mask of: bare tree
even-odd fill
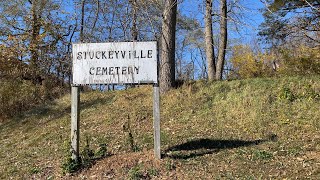
[[[221,80],[225,61],[226,48],[227,44],[227,5],[226,0],[220,0],[220,15],[221,13],[220,20],[220,36],[218,53],[217,68],[216,74],[216,78],[217,80]]]
[[[137,41],[138,39],[137,21],[137,4],[136,0],[129,0],[129,1],[131,4],[132,21],[132,25],[131,29],[132,39],[133,41]]]
[[[84,40],[84,23],[85,9],[85,0],[82,0],[81,3],[81,17],[80,32],[80,42],[82,42],[83,44]]]
[[[215,62],[215,58],[213,41],[212,22],[212,0],[205,0],[205,5],[206,9],[205,14],[205,37],[206,53],[208,73],[208,78],[209,80],[213,80],[215,77],[216,71]]]
[[[39,48],[38,44],[38,36],[40,35],[41,23],[41,15],[37,7],[38,2],[36,1],[28,1],[30,2],[32,7],[31,8],[32,20],[31,24],[32,24],[30,47],[29,46],[31,54],[30,65],[32,72],[32,78],[34,83],[38,73],[37,72],[39,68],[38,67]]]
[[[160,92],[163,93],[167,92],[169,90],[174,87],[175,83],[175,34],[176,28],[177,0],[166,0],[165,3],[165,8],[163,14],[162,32],[161,41],[161,47],[162,45],[161,52],[160,75]]]

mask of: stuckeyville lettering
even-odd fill
[[[77,60],[84,60],[91,59],[91,60],[95,59],[99,60],[108,59],[138,59],[153,58],[153,50],[137,50],[139,51],[133,50],[135,51],[83,51],[77,52]]]
[[[139,67],[137,66],[124,66],[120,67],[90,67],[89,72],[90,75],[102,76],[103,75],[130,75],[139,74]]]

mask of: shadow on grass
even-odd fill
[[[241,147],[245,147],[250,146],[257,145],[266,141],[268,140],[256,140],[252,141],[238,140],[219,140],[204,138],[206,139],[201,139],[193,140],[174,146],[170,147],[166,149],[163,155],[163,157],[168,157],[174,159],[187,159],[202,156],[208,154],[212,154],[221,150],[225,149],[229,149]]]
[[[41,124],[44,124],[50,121],[62,118],[64,116],[71,116],[71,106],[70,104],[66,106],[61,106],[57,108],[53,108],[58,104],[54,101],[50,102],[47,102],[39,105],[27,111],[18,113],[13,117],[12,116],[11,121],[10,121],[0,124],[0,130],[2,130],[6,128],[14,126],[21,125],[26,126],[24,125],[29,124],[31,129],[36,125],[39,124],[39,123],[42,118]],[[84,102],[80,100],[80,112],[83,110],[97,106],[104,104],[102,105],[111,104],[114,100],[114,96],[110,96],[112,97],[102,98],[100,97],[93,99]],[[29,117],[32,117],[30,123],[30,118],[27,122],[26,119]]]
[[[53,102],[46,106],[40,106],[28,112],[28,114],[30,114],[34,115],[38,118],[43,118],[49,115],[50,115],[50,119],[58,119],[62,117],[63,116],[72,114],[71,113],[71,105],[65,106],[67,107],[63,107],[56,109],[54,109],[51,107],[57,104],[54,102]],[[114,97],[113,96],[109,98],[97,98],[89,100],[84,102],[80,100],[80,111],[102,104],[110,104],[112,101]]]

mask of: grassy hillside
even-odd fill
[[[320,179],[320,76],[311,77],[293,77],[273,79],[254,79],[207,83],[201,81],[187,84],[161,97],[161,134],[163,159],[159,161],[153,160],[152,97],[152,87],[145,86],[124,91],[110,92],[87,92],[81,94],[81,149],[85,147],[87,139],[92,150],[97,151],[99,144],[107,143],[107,149],[111,156],[102,159],[96,160],[93,166],[71,175],[62,173],[61,164],[65,161],[70,135],[70,94],[51,103],[37,108],[0,125],[0,179],[27,179],[31,178],[52,179],[64,178],[115,179],[148,179],[152,178],[173,179],[230,179],[303,178]],[[130,152],[130,139],[126,130],[129,123],[132,134],[136,152]]]

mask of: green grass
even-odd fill
[[[89,92],[81,93],[81,150],[86,145],[85,137],[90,137],[90,148],[97,151],[101,144],[106,144],[108,152],[114,155],[101,160],[93,167],[74,175],[77,177],[106,176],[114,178],[126,177],[128,179],[147,175],[151,177],[187,179],[248,179],[305,178],[316,179],[320,177],[320,96],[320,76],[304,77],[263,78],[216,82],[209,82],[201,81],[185,84],[180,88],[173,90],[161,97],[161,140],[164,159],[158,163],[146,161],[143,157],[152,154],[153,143],[152,110],[152,87],[145,86],[124,91],[108,92]],[[55,179],[67,176],[62,173],[61,166],[66,155],[65,145],[70,139],[70,95],[66,96],[25,113],[21,116],[15,117],[0,125],[0,179],[33,179]],[[135,144],[141,152],[131,153],[127,141],[127,133],[123,131],[123,127],[130,116],[130,125]],[[105,172],[109,167],[102,167],[110,163],[115,166],[112,171]]]

